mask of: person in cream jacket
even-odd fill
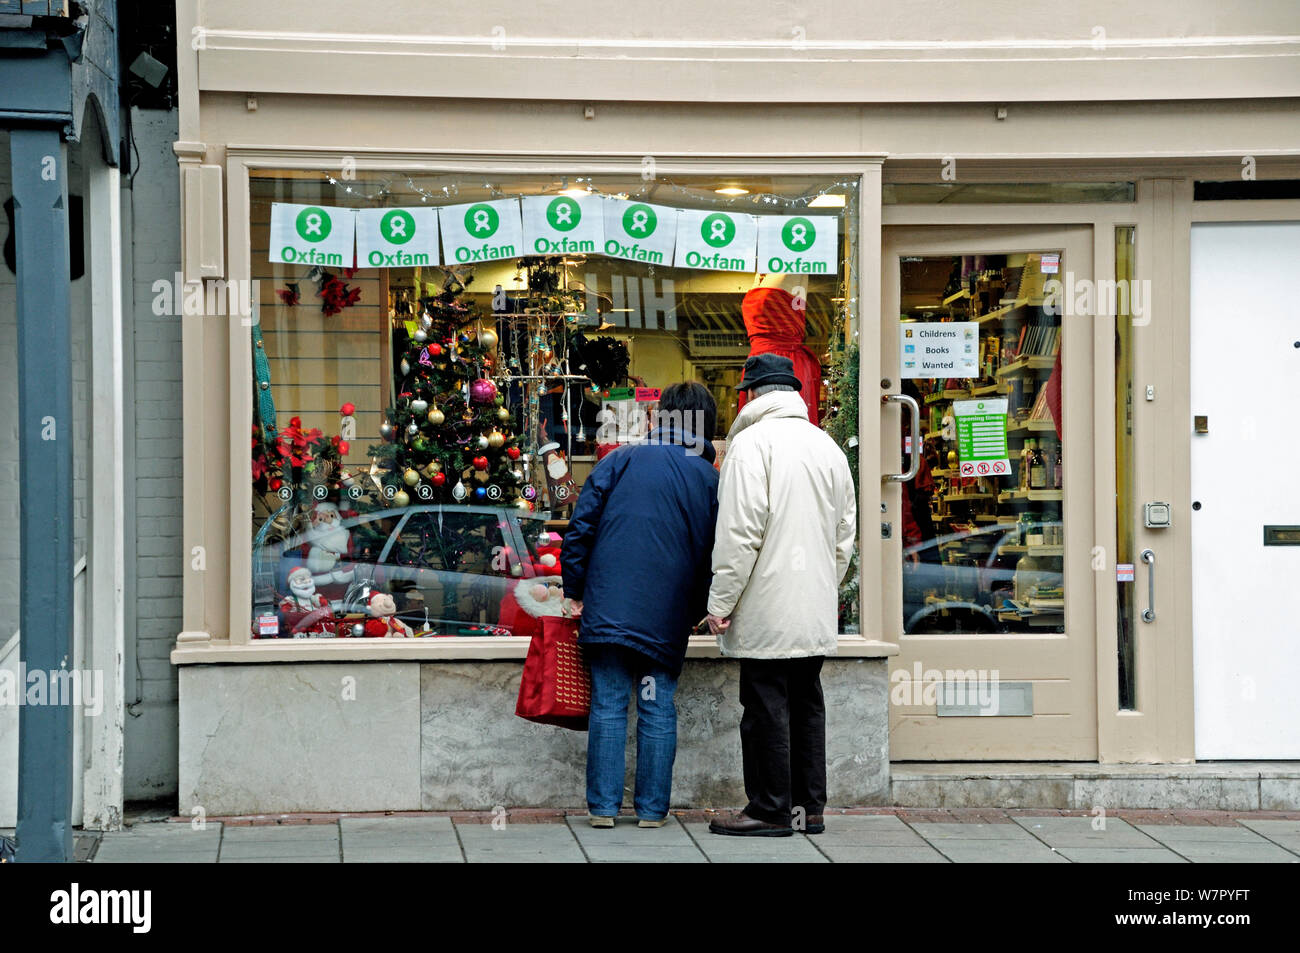
[[[836,653],[838,630],[838,588],[848,569],[856,534],[855,492],[846,456],[830,436],[810,422],[790,359],[763,353],[747,360],[738,389],[750,390],[749,399],[732,426],[719,482],[718,509],[707,617],[723,655],[740,659],[741,740],[748,805],[738,816],[711,822],[714,833],[756,836],[789,836],[797,829],[820,834],[826,794],[825,711],[819,676],[824,657]]]

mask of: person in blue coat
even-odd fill
[[[629,695],[635,689],[638,715],[634,807],[641,827],[662,827],[668,814],[677,735],[675,694],[690,631],[706,614],[717,503],[718,474],[713,465],[717,407],[707,387],[694,381],[666,387],[660,397],[655,428],[643,442],[621,445],[598,463],[584,484],[564,539],[561,556],[563,587],[572,614],[580,618],[579,641],[592,673],[592,694],[588,736],[587,799],[591,826],[611,828],[622,804]]]

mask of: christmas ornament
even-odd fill
[[[486,489],[483,487],[477,487],[474,491],[475,498],[480,500],[486,498]]]
[[[411,401],[410,407],[413,412],[417,414],[422,414],[426,412],[429,406],[427,401],[418,398]]]
[[[401,373],[404,377],[410,374],[410,365],[407,359],[403,357],[399,365]]]
[[[440,472],[437,472],[430,478],[432,483],[436,486],[440,487],[444,485],[446,481],[446,477],[444,473]]]
[[[411,436],[415,436],[419,432],[419,428],[416,422],[412,421],[407,428],[407,434]]]
[[[427,332],[432,326],[433,321],[430,315],[426,311],[420,315],[420,326]]]
[[[467,490],[462,482],[458,481],[456,485],[453,487],[452,494],[453,498],[459,501],[464,500],[467,494]]]
[[[412,337],[418,344],[423,344],[427,341],[428,337],[427,333],[422,329],[417,329]]]
[[[423,475],[431,479],[441,469],[440,464],[436,461],[432,461],[423,468]]]
[[[343,404],[340,409],[340,414],[343,416],[352,416],[355,412],[355,405],[350,402]]]
[[[486,438],[488,446],[494,449],[500,449],[504,444],[504,436],[498,431],[492,431]]]
[[[415,486],[419,481],[420,477],[416,470],[407,467],[403,475],[403,481],[409,486]]]
[[[441,345],[437,343],[432,343],[427,346],[426,351],[430,357],[436,357],[441,355],[443,350]]]
[[[531,511],[533,508],[533,504],[526,499],[520,499],[515,503],[517,509]]]
[[[484,456],[475,456],[472,462],[475,468],[481,471],[487,471],[489,464],[488,459]]]
[[[394,429],[392,425],[389,421],[385,420],[380,427],[380,434],[383,440],[390,443],[393,439],[394,433]]]
[[[509,422],[513,416],[510,410],[502,405],[497,412],[497,419],[503,423]]]
[[[517,483],[522,483],[524,480],[524,475],[519,469],[511,470],[511,478]]]
[[[393,496],[393,504],[397,507],[405,507],[409,505],[410,499],[409,495],[404,490],[400,490]]]
[[[427,452],[429,448],[428,443],[422,435],[416,435],[412,441],[412,448],[418,452],[423,453]]]
[[[354,623],[351,627],[351,637],[360,638],[364,636],[364,625],[361,623]]]
[[[481,450],[487,449],[490,445],[490,441],[488,437],[484,435],[480,435],[476,440],[477,447]]]
[[[495,332],[488,330],[483,330],[478,336],[480,345],[485,348],[490,349],[496,346],[498,340]]]
[[[445,420],[445,416],[442,410],[435,406],[428,412],[428,422],[434,426],[441,426]]]
[[[512,461],[520,459],[521,452],[518,446],[513,446],[506,448],[506,454]]]
[[[268,487],[273,491],[278,491],[283,485],[283,481],[278,478],[274,478],[269,481]]]
[[[496,386],[492,381],[485,378],[481,378],[474,381],[470,386],[470,396],[473,401],[479,403],[488,403],[494,400],[497,395],[497,390]]]

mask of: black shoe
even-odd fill
[[[820,814],[816,815],[808,815],[805,819],[805,828],[803,832],[810,835],[821,834],[825,832],[824,816]]]
[[[711,833],[738,836],[780,837],[793,836],[794,831],[790,826],[768,823],[741,812],[729,818],[716,818],[710,822],[709,829]]]

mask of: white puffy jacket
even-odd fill
[[[846,457],[830,436],[808,421],[806,405],[798,392],[770,392],[746,403],[731,428],[719,483],[719,507],[712,561],[713,578],[708,601],[708,613],[732,619],[729,629],[717,638],[724,656],[763,659],[832,655],[837,651],[839,584],[847,572],[855,540],[856,508],[852,478]]]

